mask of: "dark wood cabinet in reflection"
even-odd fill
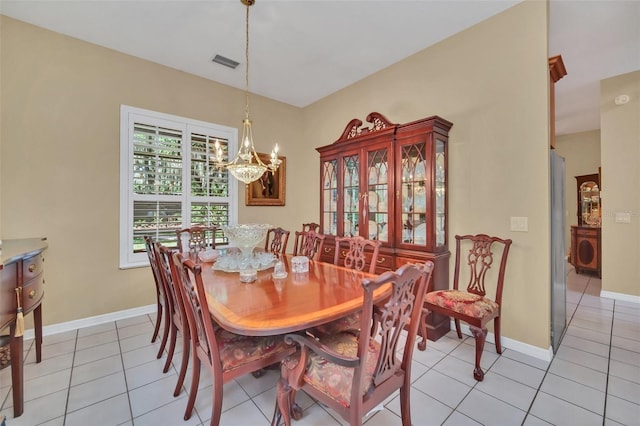
[[[571,263],[574,267],[577,273],[589,272],[594,273],[599,277],[601,276],[601,227],[579,226],[571,226]]]
[[[577,210],[577,226],[571,226],[571,243],[570,262],[574,267],[577,273],[594,273],[601,277],[601,219],[600,174],[592,174],[576,176]]]

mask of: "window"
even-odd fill
[[[229,151],[235,152],[237,143],[237,129],[122,105],[121,110],[120,170],[120,267],[124,268],[149,265],[143,237],[148,235],[170,247],[177,247],[176,230],[195,225],[218,225],[237,223],[237,184],[235,179],[229,179],[228,171],[216,169],[211,160],[215,142],[219,142],[226,158]],[[216,240],[218,244],[227,243],[221,231]]]

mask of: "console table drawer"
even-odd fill
[[[22,290],[22,302],[24,314],[29,312],[40,304],[44,294],[44,275],[40,274],[39,276],[29,281],[23,285]]]
[[[27,258],[23,259],[23,282],[26,282],[36,277],[42,273],[43,269],[43,264],[44,260],[42,254],[40,254]]]

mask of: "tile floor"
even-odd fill
[[[479,383],[472,378],[474,341],[468,337],[460,341],[453,332],[436,342],[430,342],[425,352],[415,351],[411,399],[413,425],[640,425],[640,305],[600,298],[600,279],[577,274],[570,268],[568,277],[567,304],[568,329],[553,361],[548,363],[508,349],[499,357],[493,345],[487,343],[482,365],[487,372],[483,382]],[[164,375],[161,371],[165,358],[155,359],[159,343],[149,344],[153,326],[153,316],[145,315],[124,320],[45,337],[43,362],[36,365],[32,342],[26,342],[25,391],[25,412],[20,418],[13,418],[9,367],[0,372],[0,415],[7,416],[7,426],[32,425],[208,425],[211,409],[211,380],[203,373],[194,413],[189,421],[183,421],[187,390],[174,399],[173,392],[181,355],[174,357],[174,368]],[[222,425],[269,425],[274,406],[277,369],[257,379],[249,375],[225,385]],[[346,423],[300,392],[298,400],[304,410],[303,418],[293,425],[306,426],[328,426]],[[386,402],[384,409],[369,416],[366,421],[367,426],[400,425],[398,398],[396,394]]]

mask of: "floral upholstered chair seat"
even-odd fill
[[[489,298],[464,291],[454,290],[444,290],[427,293],[425,297],[425,302],[445,308],[472,318],[481,318],[492,317],[499,312],[499,305]]]
[[[344,367],[328,361],[318,354],[311,353],[303,379],[307,383],[320,390],[345,407],[349,407],[351,395],[354,372],[353,368]],[[358,348],[358,338],[351,333],[339,333],[321,338],[321,343],[339,354],[350,357],[356,357]],[[365,377],[361,391],[362,396],[368,391],[372,384],[373,373],[379,356],[380,346],[378,342],[371,340],[369,347],[368,363],[365,367]]]
[[[221,362],[224,370],[230,370],[251,362],[264,358],[270,354],[289,349],[290,347],[285,344],[282,336],[270,336],[258,337],[241,335],[230,332],[215,324],[214,326],[217,339],[219,353]]]
[[[326,336],[330,336],[338,333],[347,332],[356,335],[359,333],[359,329],[361,322],[361,313],[357,312],[326,324],[319,325],[309,330],[311,334],[317,337]]]

